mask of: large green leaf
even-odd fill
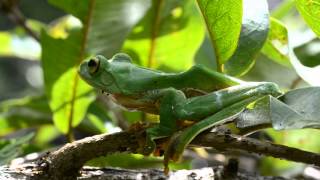
[[[123,0],[114,1],[98,0],[50,0],[49,2],[53,4],[80,19],[82,26],[78,28],[71,29],[68,36],[64,39],[56,39],[52,37],[45,32],[42,32],[41,41],[43,51],[42,56],[42,62],[47,95],[50,101],[50,107],[54,114],[53,115],[54,122],[61,132],[68,133],[72,127],[76,126],[81,122],[85,115],[88,107],[93,100],[92,92],[92,88],[79,78],[77,72],[78,66],[82,60],[91,55],[100,54],[110,57],[115,53],[119,51],[125,38],[132,28],[140,19],[149,7],[149,0],[133,0],[129,1]]]
[[[271,124],[274,129],[278,130],[291,129],[314,128],[320,128],[320,87],[310,87],[306,88],[297,89],[290,91],[278,98],[278,99],[270,96],[266,96],[255,103],[254,107],[245,111],[240,117],[237,121],[237,126],[241,128],[246,127],[261,125],[266,125]]]
[[[239,37],[241,29],[242,15],[242,0],[197,0],[200,9],[205,21],[208,30],[211,38],[212,43],[215,49],[215,53],[218,65],[218,69],[221,69],[221,65],[225,63],[233,54],[237,47]]]
[[[282,65],[289,67],[291,67],[291,65],[289,59],[289,54],[288,37],[288,33],[286,27],[281,22],[274,18],[270,17],[270,30],[268,36],[267,41],[263,47],[262,49],[262,53],[272,60]]]
[[[146,15],[139,24],[136,25],[129,37],[126,41],[124,47],[124,51],[131,55],[136,62],[141,65],[153,68],[171,69],[176,71],[185,69],[191,66],[196,52],[204,38],[204,27],[200,20],[199,16],[197,13],[195,5],[192,0],[187,0],[183,1],[177,0],[153,0],[152,6]]]
[[[233,76],[240,76],[246,73],[254,65],[255,59],[257,55],[260,51],[267,38],[268,34],[269,26],[269,16],[268,5],[266,0],[243,0],[243,11],[242,24],[239,42],[236,50],[232,56],[229,60],[225,62],[223,70],[226,73]]]
[[[295,0],[296,4],[296,6],[298,10],[306,22],[313,31],[319,36],[320,36],[320,0]]]

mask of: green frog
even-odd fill
[[[169,160],[178,161],[185,148],[198,134],[214,126],[234,119],[251,103],[262,97],[271,95],[276,97],[282,94],[277,85],[270,82],[245,82],[230,76],[213,71],[201,65],[195,65],[186,71],[178,73],[168,73],[143,67],[133,64],[131,59],[127,54],[119,53],[108,59],[100,55],[91,58],[80,65],[79,73],[83,80],[95,88],[107,93],[111,95],[116,103],[130,110],[135,110],[160,115],[160,121],[157,125],[146,130],[146,142],[143,148],[142,153],[147,155],[155,151],[156,147],[155,140],[166,137],[172,137],[170,142],[165,150],[164,157],[165,170],[168,171],[168,164]],[[183,128],[179,125],[181,121],[186,120],[193,122],[191,126]]]

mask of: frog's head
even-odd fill
[[[106,92],[111,93],[121,93],[121,89],[118,86],[116,80],[114,76],[116,73],[112,67],[112,62],[116,59],[120,59],[131,58],[127,54],[121,54],[123,53],[115,55],[112,59],[108,60],[104,56],[98,55],[89,59],[80,64],[79,73],[83,80],[84,80],[89,84],[98,89],[100,89]]]

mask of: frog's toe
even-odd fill
[[[142,153],[144,155],[149,155],[153,153],[156,147],[156,145],[152,137],[148,135],[147,134],[146,141],[146,142],[143,148]]]
[[[154,140],[170,136],[172,134],[172,130],[169,128],[158,126],[155,127],[147,129],[146,134],[147,132],[145,147],[143,149],[145,155],[148,155],[154,152],[156,148],[156,144]]]
[[[183,132],[179,131],[172,135],[172,137],[171,137],[164,155],[164,163],[163,161],[164,167],[164,172],[169,171],[168,165],[169,165],[170,160],[175,161],[173,162],[179,161],[182,155],[184,148],[181,149],[179,145],[180,143],[181,133]]]

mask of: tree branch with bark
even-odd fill
[[[119,152],[134,153],[139,153],[139,149],[143,147],[143,143],[145,138],[145,129],[134,130],[130,130],[112,134],[103,134],[89,137],[67,144],[58,150],[50,153],[40,161],[39,166],[40,173],[39,175],[40,179],[44,177],[48,179],[56,179],[69,177],[71,179],[78,175],[79,171],[86,162],[94,158]],[[262,141],[255,139],[241,136],[224,132],[216,131],[218,132],[208,132],[200,134],[197,138],[194,139],[190,145],[206,147],[211,147],[221,151],[230,150],[239,150],[251,153],[257,153],[255,154],[270,156],[283,159],[315,165],[320,167],[320,155],[315,153],[305,151],[294,148],[276,144],[266,141]]]

